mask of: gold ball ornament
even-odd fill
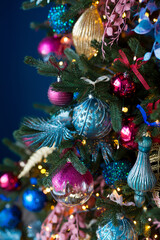
[[[79,18],[75,24],[73,28],[72,33],[73,40],[77,53],[80,55],[84,54],[85,55],[89,58],[93,57],[92,56],[97,54],[97,50],[92,47],[91,46],[91,42],[92,40],[96,40],[99,42],[101,42],[104,31],[102,20],[98,12],[96,5],[93,5],[83,13]]]
[[[157,183],[152,193],[154,201],[158,208],[160,208],[160,145],[157,143],[153,143],[150,153],[150,161],[152,169],[155,174],[157,179]]]

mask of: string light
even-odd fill
[[[68,37],[64,37],[63,40],[65,43],[68,42],[69,38]]]
[[[99,197],[99,193],[96,193],[96,196]]]
[[[84,138],[82,141],[83,146],[84,145],[86,145],[86,140]]]
[[[42,169],[42,165],[38,165],[38,169]]]
[[[76,59],[72,59],[73,64],[75,61],[76,63]]]
[[[137,57],[135,56],[134,55],[133,60],[136,61]]]
[[[32,227],[30,226],[27,227],[30,229],[32,229]]]
[[[59,64],[59,66],[63,66],[63,61],[60,61]]]
[[[125,11],[122,15],[122,18],[125,18],[126,17],[126,13]]]
[[[146,212],[147,211],[147,207],[145,206],[144,205],[143,210]]]
[[[52,205],[51,208],[52,211],[54,209],[54,205]]]
[[[155,233],[154,238],[158,238],[158,235],[156,234]]]
[[[138,223],[135,221],[132,222],[136,225]]]
[[[46,188],[46,192],[49,193],[50,192],[50,188]]]
[[[128,111],[128,108],[126,107],[122,107],[122,111],[125,113],[129,112]]]
[[[47,161],[47,159],[44,159],[43,162],[46,163]]]
[[[46,169],[41,169],[41,173],[44,174],[46,173]]]
[[[86,206],[82,206],[82,208],[85,212],[86,209]]]
[[[97,1],[94,3],[98,5],[99,3],[99,1]]]
[[[106,19],[107,18],[106,15],[103,15],[103,19]]]
[[[152,228],[148,225],[147,224],[146,229],[149,229]]]
[[[118,192],[122,190],[118,187],[117,190]]]
[[[148,218],[148,221],[152,221],[152,219],[150,218]]]
[[[139,24],[140,23],[142,19],[140,17],[138,20]]]
[[[153,22],[157,22],[159,20],[155,18],[154,17]]]
[[[47,225],[46,230],[48,233],[50,230],[50,229]]]
[[[147,11],[145,14],[146,17],[149,17],[149,13]]]
[[[70,219],[73,219],[74,216],[72,215],[70,215]]]

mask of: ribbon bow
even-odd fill
[[[90,84],[94,86],[94,90],[95,89],[95,85],[100,82],[104,82],[102,81],[106,82],[110,80],[110,77],[106,75],[102,76],[98,78],[94,81],[91,80],[85,77],[81,77],[81,79]]]
[[[110,200],[117,203],[118,204],[122,206],[124,205],[125,206],[132,206],[130,205],[134,206],[136,205],[132,202],[128,202],[124,203],[123,200],[123,199],[122,195],[119,195],[116,190],[113,190],[112,194],[110,196]]]
[[[137,59],[135,64],[130,65],[129,61],[127,57],[123,51],[121,50],[119,50],[119,55],[120,53],[121,58],[118,58],[114,60],[114,62],[119,60],[122,63],[132,70],[142,84],[146,90],[149,90],[150,88],[149,86],[141,74],[138,70],[142,65],[146,63],[145,61],[142,62],[138,64],[138,62],[143,60],[143,56],[142,58],[139,58]]]

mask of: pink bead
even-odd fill
[[[72,101],[73,97],[73,93],[65,92],[57,92],[52,90],[52,87],[49,87],[48,92],[48,98],[51,103],[58,106],[62,106],[67,105]]]

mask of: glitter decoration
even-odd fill
[[[106,184],[111,185],[112,185],[117,181],[126,181],[130,170],[131,170],[132,166],[132,164],[126,160],[119,160],[121,161],[117,161],[111,162],[106,165],[105,166],[102,173],[105,180]]]
[[[21,218],[21,212],[17,206],[11,206],[7,204],[3,210],[1,211],[0,212],[0,226],[3,230],[3,228],[7,228],[11,229],[16,227],[19,223]]]
[[[62,167],[60,171],[53,176],[52,181],[52,185],[53,189],[51,193],[56,200],[57,201],[67,206],[73,206],[83,204],[88,200],[93,192],[94,185],[93,178],[90,172],[88,171],[84,174],[83,175],[78,172],[72,165],[69,161]]]
[[[111,130],[111,121],[110,116],[109,105],[105,103],[104,103],[100,100],[89,95],[89,98],[74,108],[73,113],[73,124],[79,135],[81,135],[88,138],[102,138],[108,134]]]
[[[72,32],[73,40],[76,50],[79,55],[83,54],[90,58],[95,54],[97,54],[97,50],[92,47],[91,46],[91,42],[92,40],[96,40],[99,42],[101,42],[104,30],[103,24],[100,16],[96,6],[94,5],[93,5],[83,13],[79,18],[75,24]]]
[[[118,226],[114,226],[112,222],[113,221],[110,221],[105,225],[102,227],[99,226],[99,227],[96,233],[98,238],[98,240],[116,240],[120,239],[121,240],[138,240],[138,237],[136,233],[134,228],[134,224],[127,218],[122,216],[120,220],[118,220]]]
[[[67,14],[68,8],[69,10],[69,5],[67,4],[62,5],[56,5],[50,8],[48,16],[49,23],[55,33],[59,34],[70,33],[72,30],[72,26],[73,28],[74,20],[72,19],[67,20],[69,21],[63,22],[61,18],[63,14]]]
[[[43,209],[45,205],[46,199],[46,198],[45,194],[41,191],[37,189],[28,189],[24,191],[23,196],[23,204],[26,209],[33,212],[37,212]]]

